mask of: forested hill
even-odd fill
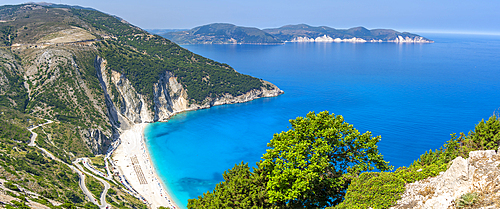
[[[400,32],[390,29],[375,29],[369,30],[363,27],[356,27],[348,29],[335,29],[330,27],[324,26],[315,27],[304,24],[300,24],[296,25],[288,25],[278,28],[266,29],[262,30],[276,37],[281,40],[288,41],[293,41],[302,38],[315,39],[319,37],[330,37],[333,39],[348,40],[346,39],[358,38],[370,42],[400,42],[399,37],[410,40],[419,40],[424,43],[433,41],[418,35],[405,32]]]
[[[41,204],[49,207],[64,203],[64,208],[95,208],[93,198],[86,197],[79,187],[79,174],[71,166],[77,158],[90,157],[101,172],[106,173],[103,155],[114,145],[120,133],[136,123],[164,120],[178,112],[228,103],[242,102],[261,97],[278,95],[283,92],[269,82],[239,73],[229,66],[197,55],[160,36],[151,34],[119,18],[92,9],[75,6],[27,3],[29,4],[0,6],[0,125],[0,184],[0,200],[6,195],[14,201],[7,204],[25,207]],[[142,208],[146,206],[142,201],[126,192],[128,190],[120,184],[112,184],[105,201],[117,208]],[[85,183],[96,200],[105,187],[95,179],[87,176]],[[120,182],[117,176],[114,181]]]
[[[194,28],[190,30],[164,33],[163,32],[162,36],[180,44],[278,44],[283,42],[275,37],[257,28],[236,26],[232,24],[219,23],[215,23]]]
[[[356,27],[348,29],[335,29],[330,27],[324,26],[315,27],[304,24],[292,25],[288,25],[278,28],[262,29],[242,27],[228,24],[215,23],[194,28],[190,30],[164,33],[159,34],[179,44],[275,44],[287,42],[386,42],[409,43],[432,43],[433,41],[415,34],[404,32],[400,32],[390,29],[377,29],[369,30],[363,27]]]

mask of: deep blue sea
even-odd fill
[[[264,98],[242,104],[226,105],[179,114],[166,123],[155,123],[148,126],[145,132],[148,147],[159,175],[181,204],[187,205],[187,200],[214,189],[216,183],[220,182],[224,171],[243,161],[253,167],[266,150],[266,145],[275,134],[289,129],[289,120],[305,115],[310,111],[320,112],[326,110],[332,113],[343,115],[346,121],[362,132],[371,131],[373,135],[382,135],[382,140],[379,144],[379,150],[394,167],[407,166],[427,150],[438,148],[449,139],[451,133],[468,132],[482,119],[490,117],[500,106],[500,36],[437,34],[422,34],[436,42],[431,44],[362,43],[290,43],[272,46],[250,45],[187,45],[183,47],[203,56],[230,65],[240,72],[270,81],[285,91],[284,95],[273,98]]]

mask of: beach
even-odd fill
[[[160,180],[154,168],[148,151],[145,145],[144,130],[148,123],[142,123],[140,124],[135,124],[132,128],[125,131],[120,135],[121,143],[113,153],[112,158],[115,165],[120,173],[120,181],[127,188],[132,187],[131,194],[145,200],[151,207],[155,209],[161,206],[173,208],[179,208],[173,201],[173,200]]]

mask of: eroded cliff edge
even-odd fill
[[[444,172],[437,176],[412,183],[406,185],[406,191],[402,194],[402,198],[397,203],[397,205],[391,208],[397,209],[416,208],[498,208],[500,207],[500,174],[500,149],[497,151],[493,150],[473,151],[469,153],[469,158],[466,159],[459,157],[450,162],[451,166]],[[462,204],[465,198],[464,194],[475,198],[474,204],[466,205]]]
[[[153,101],[149,101],[145,96],[138,93],[127,78],[122,74],[116,71],[107,68],[107,61],[103,58],[98,56],[95,60],[95,67],[100,83],[105,95],[105,99],[108,113],[112,125],[122,130],[128,130],[133,124],[155,122],[164,122],[174,115],[181,112],[200,109],[209,108],[213,106],[247,102],[256,99],[266,97],[273,97],[285,93],[275,85],[269,82],[262,80],[263,86],[259,89],[254,89],[239,96],[235,96],[228,94],[214,98],[207,97],[200,103],[193,103],[188,101],[188,93],[181,83],[178,82],[177,78],[172,72],[166,71],[161,75],[159,80],[154,85],[154,94]]]

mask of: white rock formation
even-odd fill
[[[157,121],[166,121],[172,116],[178,113],[185,111],[207,108],[218,105],[247,102],[262,97],[271,97],[280,95],[284,92],[274,85],[266,81],[262,81],[265,87],[268,83],[271,88],[261,87],[261,89],[255,89],[236,97],[229,94],[216,98],[208,98],[201,104],[190,104],[188,100],[188,93],[178,81],[172,72],[166,71],[154,85],[154,101],[147,101],[147,98],[136,91],[127,78],[118,72],[112,70],[108,71],[106,68],[106,61],[99,57],[96,60],[96,67],[99,80],[104,90],[108,110],[108,114],[113,124],[123,130],[126,130],[134,124]],[[113,95],[109,92],[111,88],[116,88],[119,95]],[[114,103],[117,99],[122,103]],[[116,96],[120,98],[113,98]]]
[[[348,39],[333,38],[329,36],[325,35],[314,38],[304,37],[296,37],[289,42],[349,42],[354,43],[375,42],[384,42],[405,43],[433,43],[433,41],[431,41],[427,40],[422,37],[418,36],[411,38],[407,36],[404,37],[400,35],[396,38],[393,40],[389,40],[385,41],[380,39],[365,40],[365,39],[355,37]]]
[[[354,37],[350,39],[345,39],[335,38],[335,39],[329,36],[325,35],[315,38],[301,37],[297,37],[290,41],[293,42],[354,42],[358,42],[362,43],[367,42],[366,40],[359,38]]]
[[[417,36],[413,38],[407,37],[409,36],[403,37],[400,34],[396,39],[387,41],[389,42],[402,43],[432,43],[435,41],[430,41],[425,39],[422,37]]]
[[[437,176],[406,185],[406,190],[401,198],[393,208],[450,208],[456,208],[456,204],[461,196],[467,193],[474,193],[478,194],[479,198],[474,208],[500,208],[500,180],[500,149],[498,153],[493,150],[486,151],[474,151],[469,153],[469,158],[465,159],[458,157],[452,161],[451,165],[447,171]]]

